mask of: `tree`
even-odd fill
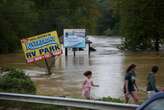
[[[95,31],[96,27],[96,23],[97,17],[99,14],[98,8],[97,6],[97,2],[96,2],[93,0],[68,0],[53,0],[49,1],[48,3],[48,1],[40,7],[39,12],[40,17],[40,21],[38,29],[40,29],[37,31],[48,31],[56,29],[61,36],[62,33],[64,28],[84,28],[88,29],[90,33],[96,32]],[[35,4],[37,5],[39,5],[43,2],[38,2],[38,0],[35,0]],[[38,7],[40,6],[36,6]]]
[[[9,0],[2,0],[0,4],[0,23],[1,27],[0,32],[1,37],[0,42],[0,53],[5,52],[12,52],[18,49],[20,43],[19,38],[20,38],[31,35],[34,28],[34,24],[36,24],[37,17],[37,13],[34,12],[34,5],[32,1],[26,0],[13,0],[15,1]]]
[[[97,23],[97,19],[99,15],[99,8],[97,2],[98,1],[92,0],[60,0],[15,0],[1,0],[0,3],[0,22],[1,28],[0,33],[1,37],[0,42],[0,53],[7,52],[13,52],[18,49],[19,49],[20,45],[20,39],[23,38],[50,31],[55,30],[59,33],[59,36],[63,34],[63,32],[62,34],[64,28],[86,28],[89,32],[90,33],[95,33]]]
[[[112,7],[112,3],[111,0],[97,0],[98,2],[101,14],[102,15],[98,18],[97,29],[97,33],[105,35],[111,35],[115,34],[115,35],[117,34],[118,36],[119,32],[119,26],[118,28],[119,24],[118,26],[119,21],[119,17],[118,16],[114,16]]]
[[[155,49],[157,52],[159,49],[159,41],[163,39],[162,35],[164,27],[163,17],[164,17],[162,12],[164,11],[164,7],[163,9],[164,4],[162,0],[137,0],[133,1],[129,0],[113,0],[115,9],[119,15],[120,17],[120,26],[121,33],[124,39],[123,46],[128,49],[133,50],[138,50]]]

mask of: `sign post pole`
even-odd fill
[[[89,40],[88,45],[88,54],[90,57],[90,46],[91,42]]]
[[[78,48],[72,48],[73,50],[73,54],[75,58],[76,55],[76,49]]]
[[[51,69],[51,68],[48,63],[47,59],[44,59],[47,70],[48,74],[51,75],[52,74]]]
[[[65,56],[68,56],[68,48],[65,48]]]

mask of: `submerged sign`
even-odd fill
[[[86,36],[85,29],[64,29],[64,47],[67,48],[85,48],[86,44],[85,45],[86,40],[86,38],[85,40]]]
[[[52,32],[51,32],[39,35],[34,36],[29,38],[23,39],[21,41],[22,47],[25,54],[25,57],[27,61],[27,63],[31,63],[37,61],[47,58],[54,56],[56,56],[62,54],[62,51],[60,43],[58,38],[57,33],[58,32],[54,31]]]

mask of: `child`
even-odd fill
[[[91,87],[98,87],[98,85],[94,85],[92,79],[91,81],[92,73],[91,71],[87,71],[83,74],[86,78],[82,86],[82,95],[87,99],[91,99]]]

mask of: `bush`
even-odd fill
[[[113,31],[109,28],[108,29],[104,31],[104,34],[108,36],[109,36],[113,35]]]
[[[30,94],[35,94],[36,92],[36,88],[33,82],[30,78],[29,76],[25,75],[25,74],[22,70],[14,68],[10,68],[6,69],[7,71],[8,72],[4,72],[6,73],[0,77],[0,91],[3,92],[21,93]]]

